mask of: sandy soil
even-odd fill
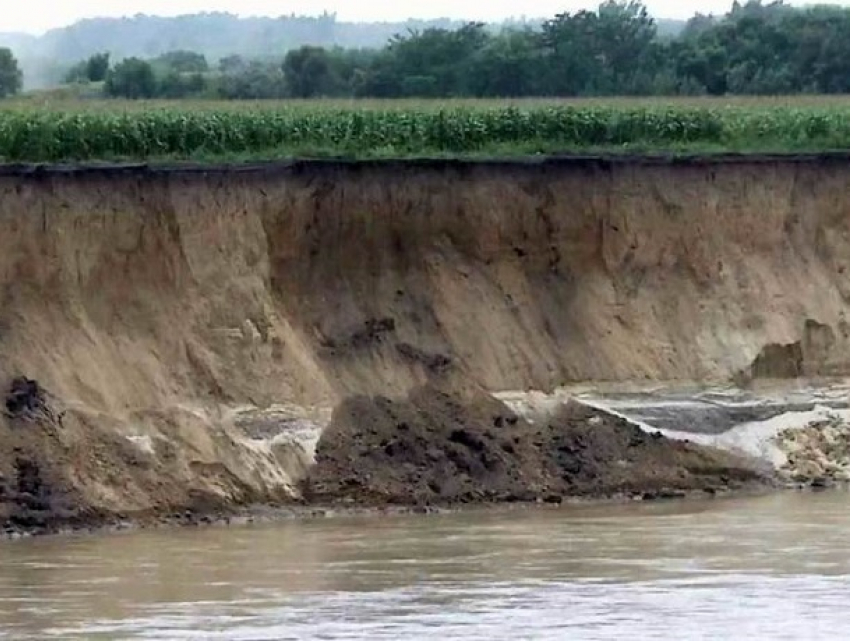
[[[8,395],[16,377],[33,379],[48,393],[47,416],[0,416],[0,523],[40,526],[46,523],[223,510],[251,504],[283,505],[300,500],[305,475],[317,495],[345,497],[322,464],[350,476],[343,450],[377,430],[365,461],[413,465],[427,481],[415,491],[429,500],[462,500],[487,473],[460,454],[481,446],[450,441],[449,420],[481,439],[489,400],[467,392],[460,379],[483,391],[552,390],[570,383],[729,383],[745,387],[764,377],[826,377],[850,374],[850,291],[845,271],[850,267],[850,167],[839,157],[690,160],[578,158],[544,162],[299,163],[267,167],[167,169],[136,167],[55,170],[3,167],[0,178],[0,391]],[[567,416],[552,426],[519,422],[506,431],[524,431],[514,455],[487,444],[485,458],[499,470],[489,494],[636,491],[651,463],[665,482],[646,485],[647,491],[672,484],[681,471],[697,477],[696,459],[679,461],[674,445],[630,447],[645,457],[629,462],[616,429],[605,442],[589,440],[602,458],[579,458],[597,476],[563,476],[572,463],[555,453],[599,417]],[[427,408],[420,430],[437,439],[441,468],[458,476],[429,489],[422,451],[377,455],[371,447],[391,438],[387,413],[403,413],[409,425]],[[462,374],[445,393],[466,409],[449,412],[447,402],[416,396],[452,371]],[[392,467],[385,482],[369,490],[404,497],[396,485],[413,477]],[[310,472],[317,439],[320,465]],[[621,459],[633,466],[628,474],[618,474]],[[334,411],[331,431],[319,438]]]

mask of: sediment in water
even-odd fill
[[[408,412],[418,390],[452,370],[484,390],[551,389],[575,381],[749,382],[763,376],[842,376],[850,369],[847,269],[850,265],[849,166],[845,157],[783,158],[571,158],[521,162],[310,162],[240,167],[151,168],[142,166],[77,168],[5,167],[0,173],[0,384],[27,376],[48,393],[48,412],[0,418],[0,520],[37,527],[61,520],[153,515],[185,510],[211,511],[251,503],[280,504],[299,499],[314,448],[336,405],[338,418],[360,406],[370,422],[389,411]]]

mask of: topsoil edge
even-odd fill
[[[140,162],[126,163],[104,162],[68,163],[0,163],[0,177],[19,176],[32,177],[54,175],[200,174],[261,173],[277,174],[296,173],[314,168],[323,169],[391,168],[432,170],[473,168],[478,167],[527,168],[532,166],[544,168],[567,167],[603,170],[617,166],[713,166],[735,164],[764,164],[783,163],[806,164],[842,164],[850,162],[850,151],[839,152],[758,154],[754,153],[648,154],[586,154],[542,155],[504,158],[431,158],[387,159],[354,159],[348,158],[294,159],[254,162],[216,163],[176,162]]]

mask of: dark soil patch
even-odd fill
[[[362,325],[347,335],[336,337],[326,337],[322,342],[322,347],[327,351],[333,354],[367,348],[382,342],[386,336],[396,331],[395,319],[391,318],[372,318],[366,320]]]
[[[418,348],[408,343],[400,343],[395,346],[399,354],[410,362],[422,365],[429,373],[436,374],[440,374],[446,372],[452,365],[452,359],[447,355],[440,353],[432,353]]]
[[[482,390],[456,392],[431,384],[415,390],[407,399],[399,401],[381,397],[354,396],[340,404],[319,443],[316,464],[304,485],[306,499],[317,503],[341,501],[362,504],[446,504],[505,501],[559,501],[568,496],[602,497],[625,494],[652,497],[677,496],[692,490],[714,491],[766,481],[749,462],[720,451],[648,434],[626,421],[577,403],[569,403],[548,421],[532,424],[514,414],[508,407]]]
[[[23,377],[19,377],[12,380],[5,401],[6,412],[9,416],[15,418],[32,416],[36,413],[43,413],[48,409],[44,390],[40,386],[37,381]]]

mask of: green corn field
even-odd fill
[[[68,162],[94,160],[121,160],[262,158],[331,155],[359,158],[380,157],[508,155],[592,151],[634,152],[661,151],[807,151],[850,149],[850,109],[845,105],[743,105],[631,104],[627,105],[533,103],[519,104],[462,104],[383,106],[284,104],[264,107],[250,104],[237,108],[218,106],[193,107],[189,102],[138,108],[61,109],[13,108],[0,110],[0,160],[7,162]]]

